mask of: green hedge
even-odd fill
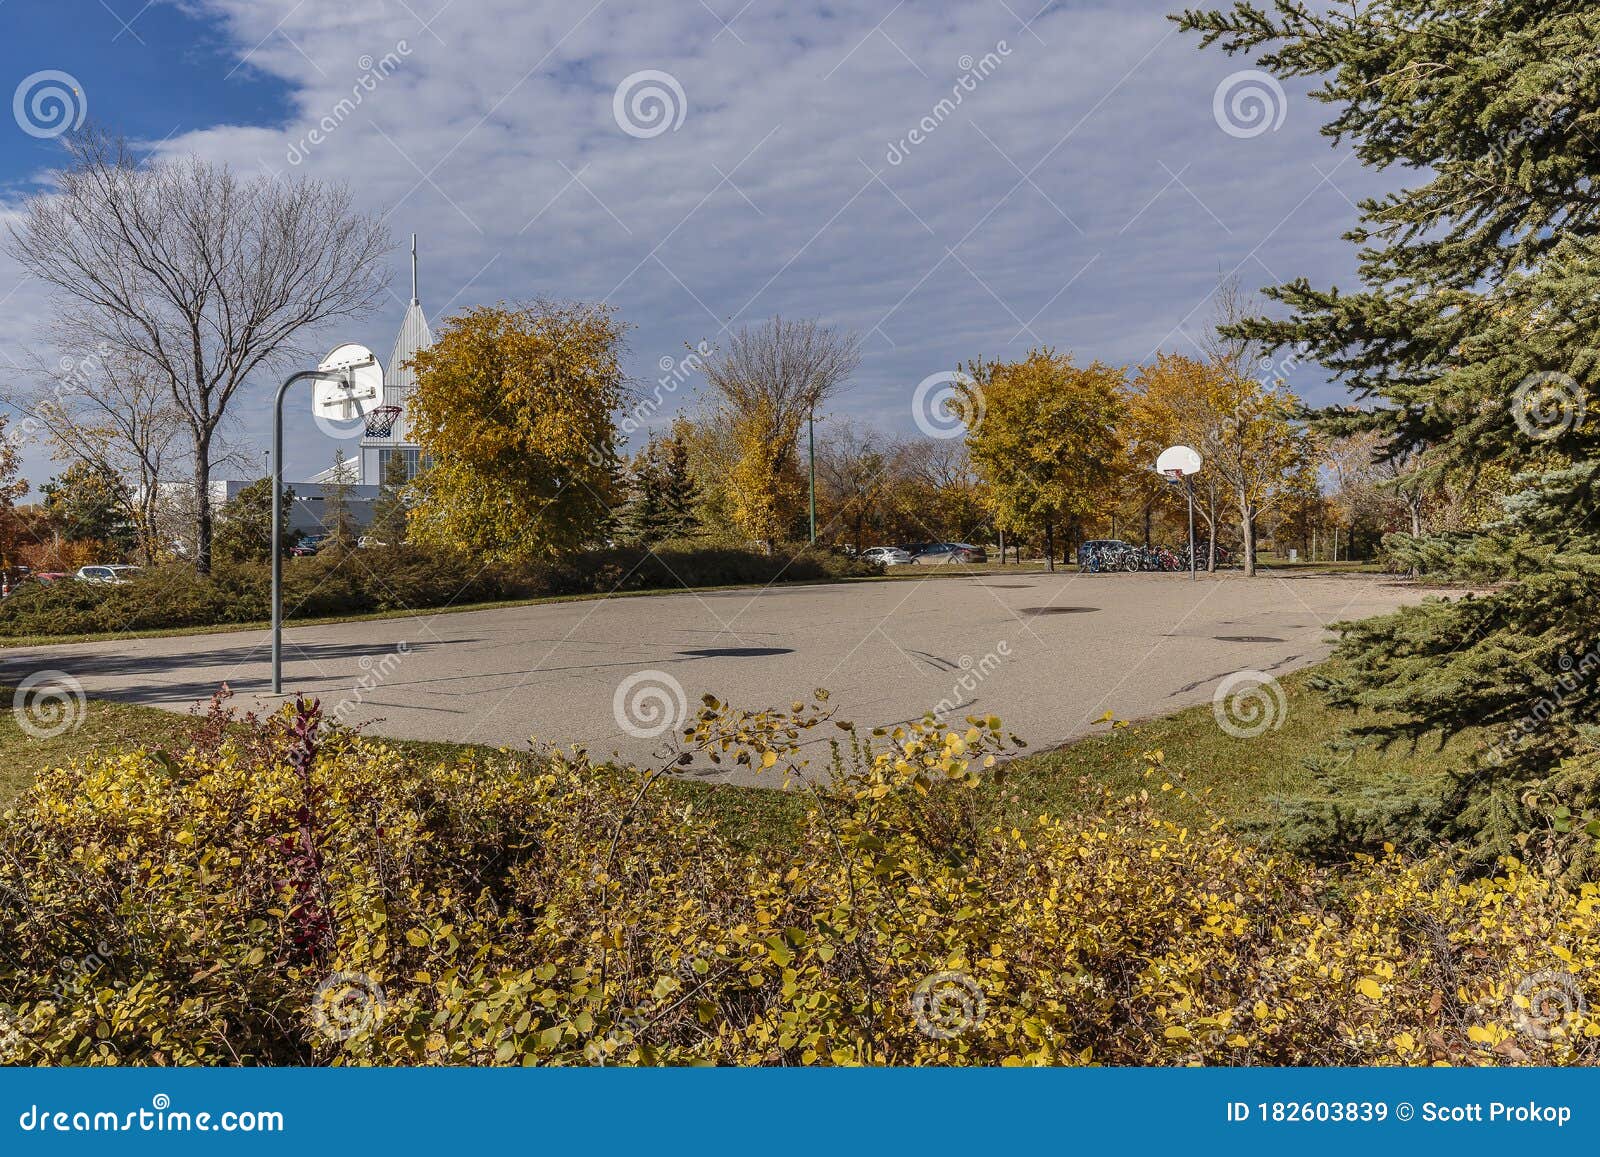
[[[514,569],[481,565],[470,558],[442,555],[410,546],[327,552],[311,557],[284,560],[285,616],[291,619],[441,607],[496,600],[731,584],[855,577],[881,573],[877,565],[798,546],[767,555],[741,548],[678,541],[653,548],[619,547],[582,553]],[[47,586],[28,584],[0,604],[0,637],[82,634],[261,622],[270,615],[270,567],[264,563],[219,563],[211,576],[200,576],[187,563],[151,568],[126,586],[111,586],[63,581]]]

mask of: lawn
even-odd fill
[[[1216,814],[1245,830],[1270,837],[1277,826],[1280,802],[1326,799],[1326,790],[1307,762],[1316,757],[1338,768],[1342,779],[1363,784],[1397,772],[1428,779],[1465,763],[1478,738],[1471,734],[1383,752],[1370,748],[1340,749],[1329,746],[1354,717],[1332,709],[1310,684],[1311,672],[1299,672],[1282,680],[1285,705],[1280,726],[1253,738],[1234,738],[1221,730],[1207,705],[1131,725],[1106,725],[1104,732],[1050,751],[1025,754],[1009,763],[1002,781],[985,787],[980,810],[995,820],[1009,822],[1040,813],[1065,814],[1102,807],[1104,800],[1147,789],[1155,806],[1179,823],[1197,824]],[[17,711],[0,713],[0,804],[9,803],[41,769],[72,758],[136,745],[169,746],[181,743],[194,719],[147,707],[91,698],[83,705],[81,726],[55,737],[37,738],[22,729]],[[786,841],[805,813],[805,798],[799,793],[671,780],[660,787],[714,820],[734,842],[747,847]],[[422,758],[448,758],[468,749],[449,743],[383,740]],[[1147,776],[1146,752],[1161,751],[1163,771]]]
[[[1285,706],[1279,726],[1247,739],[1224,733],[1208,704],[1127,726],[1107,724],[1103,733],[1013,762],[1003,788],[1004,814],[1041,813],[1063,814],[1095,806],[1107,790],[1117,796],[1147,789],[1160,809],[1177,821],[1193,824],[1217,814],[1241,828],[1268,835],[1276,830],[1283,802],[1334,801],[1310,764],[1315,759],[1347,783],[1368,784],[1400,772],[1424,781],[1466,764],[1480,737],[1464,732],[1443,743],[1438,735],[1413,746],[1399,744],[1386,750],[1337,742],[1343,730],[1373,717],[1335,710],[1311,684],[1314,674],[1308,669],[1282,679]],[[1160,752],[1162,771],[1147,776],[1146,752]]]

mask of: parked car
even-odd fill
[[[363,535],[358,538],[357,543],[358,549],[366,549],[386,547],[388,543],[369,535]]]
[[[124,585],[137,576],[141,568],[132,565],[120,564],[87,565],[80,568],[74,577],[77,581],[110,585]]]
[[[293,556],[304,557],[314,556],[320,551],[327,540],[327,535],[305,535],[295,544],[288,548],[288,553]]]
[[[913,558],[917,564],[933,565],[986,563],[988,559],[986,551],[981,547],[963,543],[937,543],[925,545]]]
[[[861,557],[867,561],[880,563],[886,567],[910,564],[913,560],[913,556],[906,550],[891,546],[874,546],[863,551]]]

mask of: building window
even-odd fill
[[[421,458],[419,448],[415,447],[388,448],[379,448],[378,456],[379,480],[380,484],[387,479],[392,455],[398,453],[403,455],[406,482],[414,479],[422,466],[427,465],[427,461]]]

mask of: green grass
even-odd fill
[[[1376,574],[1389,573],[1382,562],[1375,560],[1342,560],[1337,562],[1300,559],[1291,562],[1286,556],[1260,555],[1257,560],[1258,570],[1280,570],[1307,573],[1345,574],[1349,573]]]
[[[1285,706],[1279,726],[1253,738],[1236,738],[1221,731],[1209,704],[1106,731],[1050,751],[1026,754],[1008,763],[1003,779],[982,789],[985,813],[1006,821],[1043,813],[1062,815],[1101,808],[1108,792],[1113,799],[1147,789],[1155,806],[1175,821],[1192,825],[1218,814],[1244,829],[1271,833],[1281,802],[1327,798],[1306,761],[1319,756],[1340,764],[1341,777],[1361,785],[1398,772],[1426,779],[1463,764],[1479,737],[1470,733],[1382,752],[1370,747],[1330,753],[1330,742],[1360,717],[1333,710],[1310,684],[1310,672],[1298,672],[1282,680]],[[8,802],[31,782],[36,772],[74,757],[113,752],[134,745],[169,746],[182,743],[192,718],[148,707],[91,699],[83,706],[81,726],[51,738],[36,738],[22,728],[17,710],[0,714],[0,805]],[[671,779],[661,789],[713,820],[734,843],[746,847],[790,842],[807,809],[804,794]],[[449,759],[466,751],[498,749],[436,742],[383,740],[422,759]],[[1145,752],[1162,751],[1165,771],[1147,777]],[[1161,791],[1163,781],[1175,785],[1175,790]]]
[[[32,783],[38,771],[78,758],[124,750],[137,745],[166,746],[181,742],[192,728],[192,718],[140,705],[90,699],[78,707],[68,706],[72,718],[81,719],[80,725],[67,727],[58,735],[47,735],[58,717],[46,714],[48,703],[34,699],[17,706],[14,688],[0,688],[0,705],[11,708],[0,713],[0,807],[7,804]],[[33,733],[23,727],[24,719],[37,720]]]
[[[1374,783],[1398,772],[1425,780],[1466,763],[1480,736],[1466,731],[1443,742],[1440,736],[1382,750],[1372,746],[1334,745],[1343,731],[1357,724],[1374,722],[1375,715],[1335,710],[1311,685],[1312,671],[1300,671],[1281,680],[1284,706],[1278,726],[1246,739],[1224,733],[1209,704],[1143,722],[1113,727],[1058,749],[1013,761],[1003,787],[1005,813],[1068,813],[1097,806],[1106,790],[1117,796],[1148,790],[1158,808],[1177,821],[1193,824],[1217,814],[1242,827],[1272,831],[1284,801],[1331,801],[1308,762],[1314,758],[1338,769],[1341,779],[1358,784]],[[1146,752],[1161,752],[1164,771],[1147,776]],[[1161,791],[1164,782],[1173,784],[1173,790]]]

